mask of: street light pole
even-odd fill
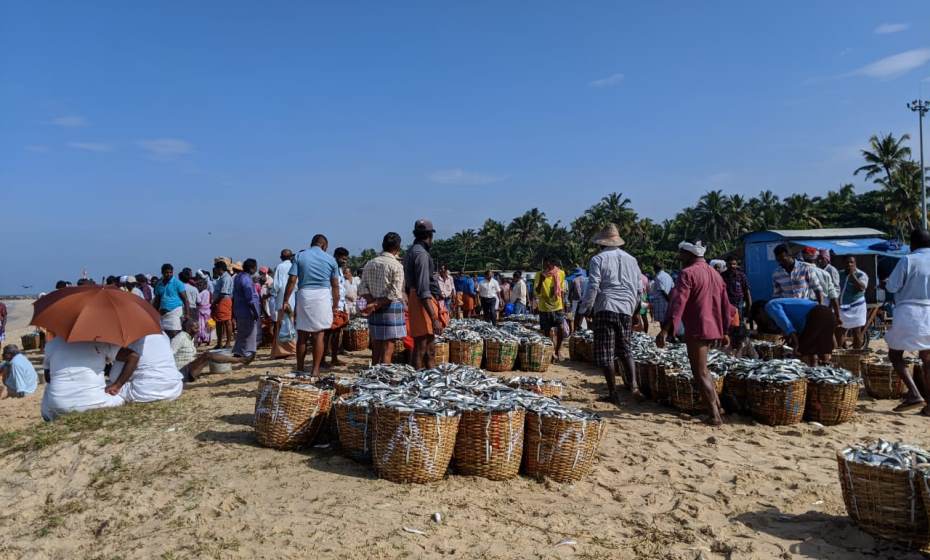
[[[917,99],[911,102],[907,105],[909,109],[918,113],[919,119],[919,138],[920,160],[921,202],[922,200],[922,228],[927,230],[927,188],[925,178],[925,170],[923,152],[923,128],[922,126],[923,118],[930,109],[930,101],[922,100]]]

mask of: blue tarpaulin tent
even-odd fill
[[[890,271],[889,260],[893,262],[908,252],[908,247],[886,239],[882,232],[869,228],[839,228],[835,229],[790,230],[770,230],[751,233],[743,236],[744,254],[744,268],[749,279],[750,287],[754,299],[769,299],[772,294],[772,274],[778,265],[772,252],[777,245],[786,244],[797,250],[806,247],[831,250],[834,256],[832,264],[842,270],[844,255],[857,255],[857,265],[870,276],[870,286],[866,296],[872,302],[876,276],[881,276],[884,270]]]

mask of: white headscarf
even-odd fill
[[[684,251],[691,253],[698,257],[704,257],[706,250],[701,241],[697,241],[693,244],[687,241],[683,241],[678,245],[678,249]]]

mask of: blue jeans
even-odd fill
[[[526,313],[526,308],[525,304],[518,302],[517,302],[513,304],[513,314],[520,315],[522,315]]]

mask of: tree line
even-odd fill
[[[865,164],[853,171],[878,185],[875,189],[857,193],[853,184],[845,184],[823,196],[812,197],[801,192],[782,198],[767,189],[752,197],[713,190],[705,193],[695,204],[660,222],[639,215],[632,207],[630,199],[616,192],[607,195],[569,223],[552,222],[536,207],[506,223],[488,218],[479,229],[465,229],[447,238],[434,240],[432,253],[437,262],[446,264],[452,270],[516,269],[538,270],[545,255],[554,256],[565,267],[586,263],[594,250],[590,243],[592,236],[608,223],[615,223],[626,242],[626,248],[639,259],[644,271],[657,264],[674,265],[678,241],[699,239],[710,247],[708,255],[722,255],[738,247],[741,235],[758,230],[863,227],[875,228],[901,240],[920,223],[920,166],[912,159],[907,134],[897,137],[890,134],[870,137],[868,148],[860,151]],[[352,266],[361,266],[377,253],[368,249],[352,259]]]

